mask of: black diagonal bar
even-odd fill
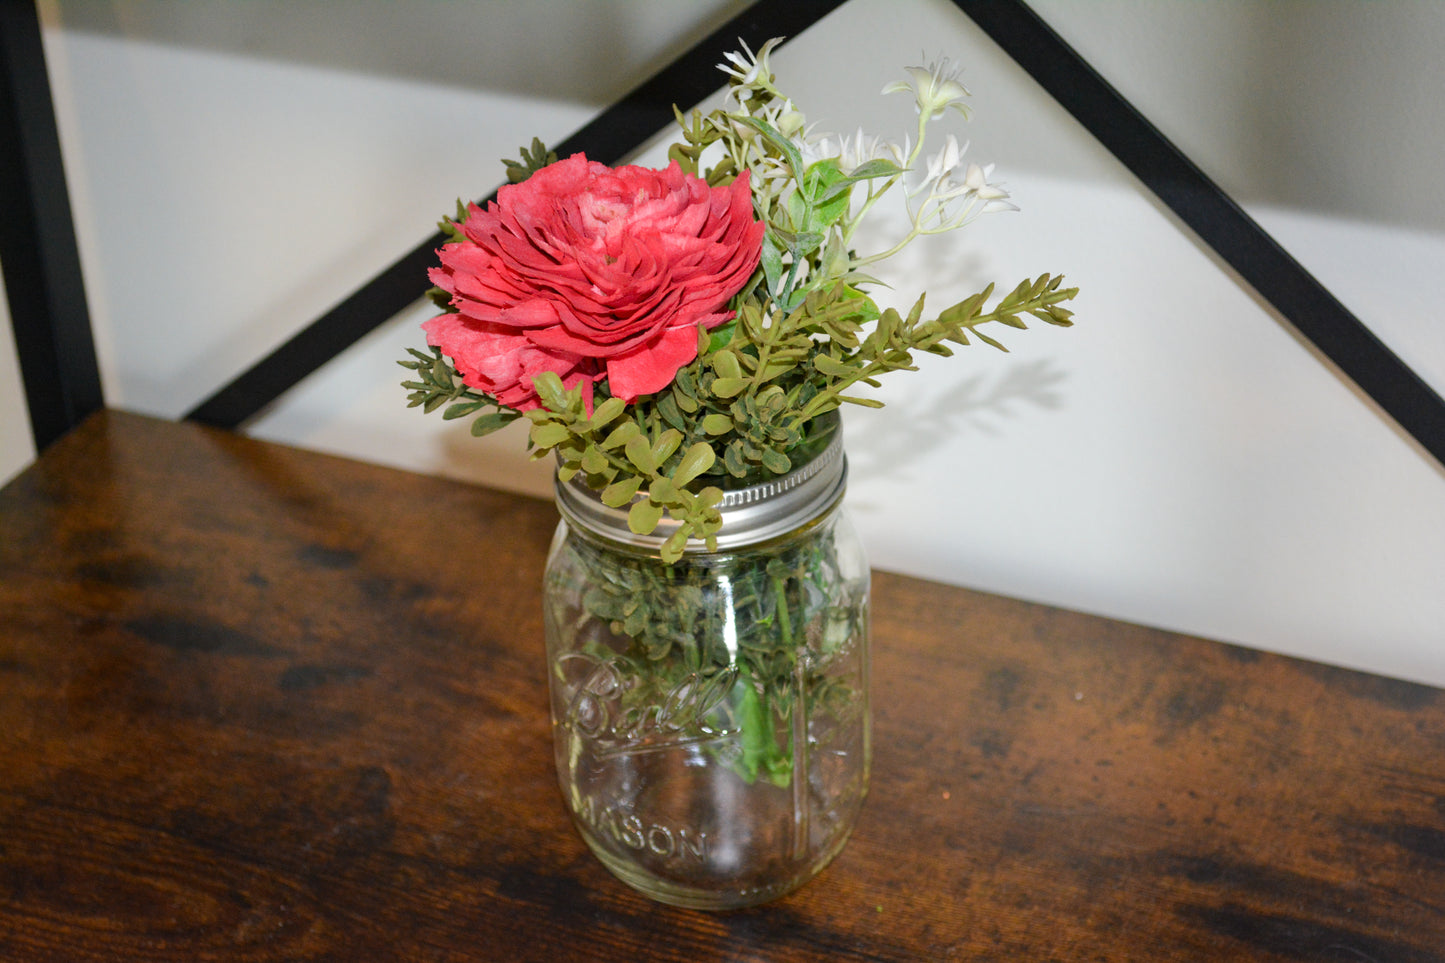
[[[842,4],[845,0],[763,0],[745,10],[554,148],[561,157],[582,151],[591,159],[612,164],[631,152],[673,120],[673,105],[685,106],[700,101],[722,85],[723,77],[715,68],[741,39],[755,50],[773,36],[795,36]],[[435,262],[435,250],[443,242],[442,234],[434,234],[189,413],[188,419],[234,429],[312,372],[421,297],[427,288],[426,269]]]
[[[1187,225],[1268,302],[1440,462],[1445,466],[1445,401],[1368,328],[1098,74],[1021,0],[954,0],[957,5]]]
[[[41,451],[104,403],[86,300],[37,14],[32,0],[0,0],[0,260],[35,445]]]

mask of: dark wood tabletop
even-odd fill
[[[829,869],[794,895],[756,909],[714,915],[654,905],[611,878],[571,827],[554,777],[538,591],[556,511],[546,502],[131,415],[105,412],[67,436],[0,493],[0,953],[6,961],[405,960],[915,961],[920,960],[1330,960],[1375,963],[1445,960],[1445,691],[878,572],[874,592],[875,761],[871,793],[851,844]]]

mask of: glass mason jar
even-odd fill
[[[697,541],[675,565],[662,563],[657,550],[672,530],[667,518],[651,536],[637,536],[627,528],[626,509],[609,509],[582,483],[558,483],[558,504],[562,517],[551,549],[545,583],[545,615],[556,764],[566,804],[589,847],[618,878],[658,901],[700,909],[728,909],[761,903],[793,890],[816,874],[845,846],[867,790],[870,755],[868,616],[869,572],[862,546],[840,509],[847,473],[836,415],[818,442],[787,475],[727,491],[716,552]]]

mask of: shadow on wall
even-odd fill
[[[118,0],[102,4],[87,0],[59,0],[60,20],[65,29],[209,51],[475,89],[499,89],[524,96],[575,101],[580,93],[597,106],[610,104],[706,36],[717,25],[749,6],[752,0],[653,0],[643,3],[633,0],[483,0],[463,3],[452,0],[350,0],[341,5],[329,0],[196,0]]]
[[[1065,403],[1060,389],[1067,380],[1067,373],[1053,361],[1045,359],[1006,365],[990,373],[981,373],[960,379],[944,391],[930,397],[892,397],[887,401],[888,419],[873,423],[885,427],[882,431],[869,431],[861,418],[849,425],[860,422],[859,443],[851,447],[849,471],[856,483],[885,478],[893,482],[916,482],[913,469],[920,460],[930,457],[943,444],[954,450],[964,450],[967,443],[958,441],[972,434],[1001,435],[1006,433],[1005,423],[1019,416],[1023,409],[1057,410]]]

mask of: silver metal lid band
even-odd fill
[[[719,506],[724,522],[717,536],[718,551],[735,549],[773,539],[799,527],[829,509],[842,496],[846,487],[847,467],[840,424],[835,427],[826,446],[816,456],[786,474],[742,488],[727,490]],[[556,502],[564,520],[606,540],[651,551],[660,547],[679,528],[680,522],[665,516],[651,534],[634,534],[628,526],[628,513],[633,503],[647,496],[642,495],[615,509],[601,503],[600,493],[589,488],[580,477],[556,484]],[[701,539],[689,539],[685,554],[707,553],[707,544]]]

